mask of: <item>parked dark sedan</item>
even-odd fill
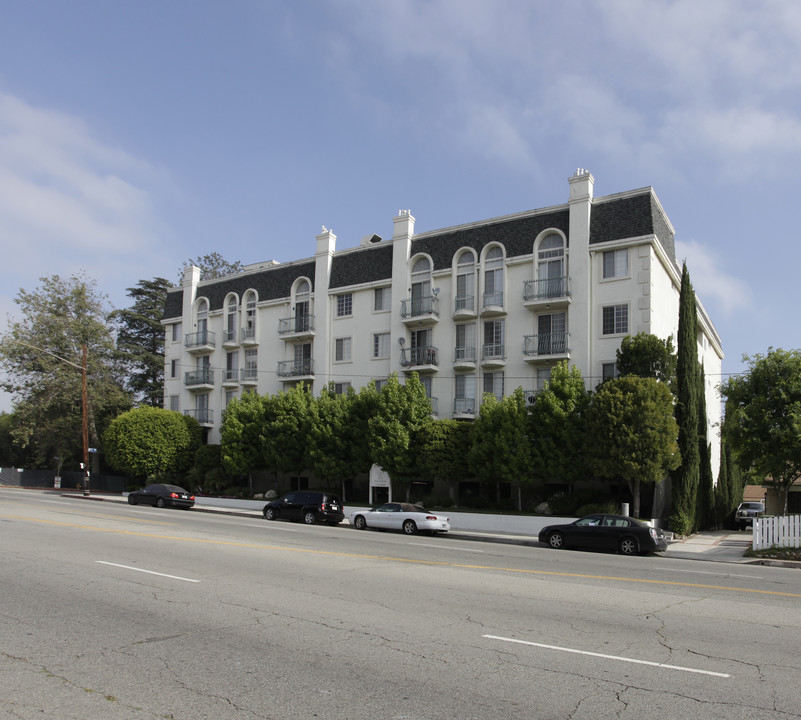
[[[651,552],[664,552],[667,548],[667,539],[660,529],[651,527],[636,519],[624,516],[608,514],[591,514],[568,524],[545,526],[539,533],[538,540],[554,548],[575,547],[615,550],[627,555]]]
[[[195,497],[179,486],[164,484],[151,484],[142,489],[134,491],[128,494],[128,503],[132,505],[145,504],[161,508],[166,507],[176,507],[184,509],[190,509],[195,504]]]

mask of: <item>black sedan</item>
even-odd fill
[[[636,519],[620,515],[604,514],[593,514],[580,518],[572,523],[547,526],[541,529],[538,537],[539,541],[557,549],[568,547],[575,547],[614,550],[627,555],[651,552],[664,552],[667,548],[667,539],[660,529],[651,527]]]
[[[159,507],[176,507],[184,509],[190,509],[195,504],[195,497],[181,487],[167,484],[151,484],[142,489],[128,493],[128,503],[132,505],[143,504]]]

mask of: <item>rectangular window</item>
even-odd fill
[[[390,354],[390,333],[375,333],[373,336],[373,358],[387,358]]]
[[[627,277],[629,273],[628,264],[628,249],[619,249],[617,250],[607,251],[603,253],[603,278],[612,278]]]
[[[618,377],[618,371],[615,361],[610,363],[603,363],[602,368],[602,379],[604,383],[608,380],[614,379]]]
[[[391,288],[386,287],[384,288],[376,288],[374,291],[374,311],[387,311],[391,309]]]
[[[346,394],[351,386],[351,382],[347,381],[345,382],[339,382],[334,384],[334,388],[335,394],[339,395]]]
[[[603,313],[602,318],[602,334],[606,335],[615,334],[624,334],[628,332],[628,307],[625,303],[620,305],[606,306],[602,308]]]
[[[352,315],[352,294],[350,293],[337,295],[337,317],[349,316]]]
[[[351,337],[339,338],[335,340],[335,361],[342,362],[346,362],[351,360]]]
[[[537,391],[541,391],[545,386],[545,384],[550,382],[551,378],[551,368],[541,368],[537,370],[537,376],[536,380],[537,386]]]
[[[499,400],[503,399],[504,389],[504,372],[496,372],[494,373],[486,373],[484,376],[484,385],[483,390],[485,394],[492,394]]]
[[[170,366],[170,377],[175,379],[178,375],[178,359],[172,359]]]
[[[179,412],[179,395],[171,395],[169,398],[169,409],[174,412]]]
[[[225,394],[225,407],[227,407],[230,403],[236,396],[236,391],[226,391]]]
[[[386,378],[382,378],[380,379],[374,379],[374,386],[376,390],[380,392],[382,389],[387,383],[387,379]]]
[[[476,411],[476,403],[475,399],[476,389],[475,375],[471,374],[455,375],[455,389],[454,412],[459,413],[474,414]]]
[[[182,328],[182,322],[178,322],[171,325],[171,338],[173,342],[178,342],[181,340]]]

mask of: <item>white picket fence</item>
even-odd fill
[[[797,548],[801,547],[801,515],[781,516],[758,518],[753,521],[753,550],[775,547],[788,547]]]

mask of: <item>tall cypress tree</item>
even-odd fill
[[[728,473],[728,468],[727,449],[724,441],[722,441],[719,473],[714,495],[715,497],[715,523],[717,527],[724,527],[730,511],[731,499],[731,483]]]
[[[707,419],[707,411],[705,391],[705,371],[702,363],[698,373],[699,407],[698,425],[699,431],[699,487],[696,518],[696,524],[699,529],[706,529],[714,525],[714,478],[711,465],[711,447],[708,440]]]
[[[675,413],[679,429],[679,447],[682,463],[672,476],[672,503],[671,526],[678,534],[688,534],[696,530],[696,507],[700,475],[699,432],[699,373],[697,343],[697,315],[695,297],[685,262],[682,269],[677,346],[677,399]]]

